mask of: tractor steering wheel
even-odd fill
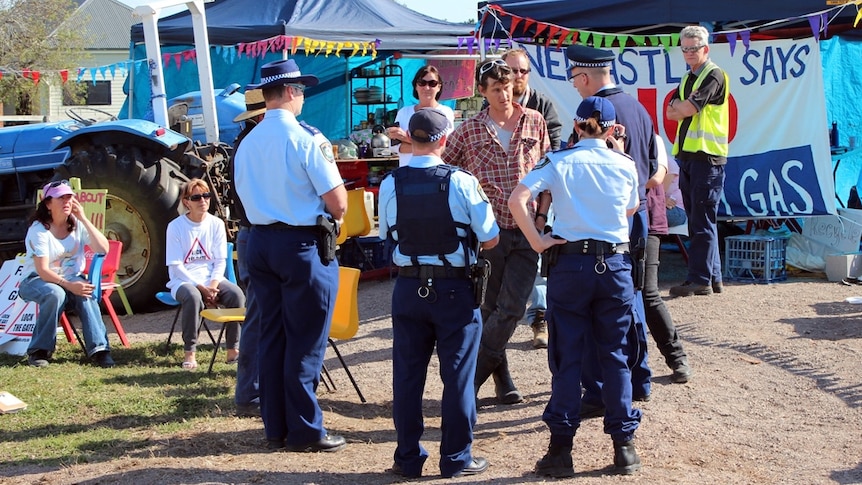
[[[116,116],[106,111],[95,108],[85,107],[79,107],[77,108],[70,108],[66,110],[66,114],[72,119],[86,126],[89,126],[95,123],[106,120],[113,121],[119,120]],[[88,112],[92,112],[90,117],[87,117],[82,114]],[[91,115],[97,113],[102,116],[94,117]]]

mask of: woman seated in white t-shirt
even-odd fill
[[[196,351],[200,313],[206,307],[214,307],[219,304],[229,308],[245,307],[245,297],[240,288],[224,278],[227,261],[227,244],[225,226],[222,220],[208,213],[212,195],[206,182],[196,178],[189,181],[183,188],[181,201],[187,212],[170,222],[167,229],[166,258],[170,279],[167,285],[172,295],[181,305],[181,320],[185,354],[182,369],[193,370],[197,368]],[[239,327],[238,323],[229,323],[225,328],[228,363],[235,363],[238,359]]]
[[[449,127],[447,134],[454,130],[454,113],[452,109],[438,102],[442,89],[442,80],[436,67],[427,64],[419,70],[414,77],[412,82],[414,98],[419,100],[419,104],[402,107],[398,112],[395,121],[398,126],[388,127],[388,135],[392,142],[401,142],[393,147],[393,151],[397,151],[399,155],[399,166],[406,166],[412,157],[412,142],[407,131],[410,119],[416,111],[425,108],[433,108],[443,113],[449,121]]]

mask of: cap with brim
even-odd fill
[[[436,142],[448,133],[449,121],[443,113],[433,108],[424,108],[415,112],[411,117],[409,121],[408,128],[411,139],[415,142],[424,143]]]
[[[240,122],[257,116],[265,113],[266,109],[265,102],[261,89],[253,89],[245,92],[245,99],[246,111],[245,111],[233,119],[234,122]]]
[[[56,182],[50,182],[43,187],[43,198],[56,198],[61,197],[67,195],[74,195],[75,193],[70,186],[66,183],[60,183],[53,187],[51,185]]]
[[[572,67],[583,67],[587,68],[602,67],[607,67],[611,65],[616,56],[610,50],[599,49],[583,45],[576,44],[566,47],[566,55],[569,60]]]
[[[616,123],[615,116],[615,110],[613,104],[605,98],[592,96],[583,100],[576,110],[575,121],[582,122],[592,118],[595,112],[599,112],[600,116],[598,121],[601,127],[606,129],[612,126]]]
[[[261,67],[261,78],[259,84],[250,84],[246,86],[246,90],[257,89],[262,89],[292,83],[297,83],[312,87],[318,84],[319,80],[316,76],[308,75],[303,76],[296,62],[292,59],[274,61],[266,64]]]

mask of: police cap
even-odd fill
[[[590,68],[607,67],[611,65],[616,56],[611,51],[582,45],[571,45],[566,48],[566,57],[570,60],[573,67],[581,67]]]
[[[417,111],[410,117],[408,130],[411,138],[414,142],[425,143],[429,143],[438,141],[448,132],[449,122],[445,115],[441,112],[432,108],[424,108]]]

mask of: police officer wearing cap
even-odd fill
[[[432,108],[425,108],[414,113],[409,122],[409,133],[413,143],[413,155],[409,164],[396,170],[381,183],[379,197],[380,233],[389,235],[396,243],[392,260],[399,270],[392,297],[393,347],[393,418],[397,434],[397,445],[392,472],[407,477],[420,477],[428,453],[420,443],[424,428],[422,412],[424,385],[429,361],[436,346],[444,388],[441,415],[442,419],[439,470],[445,478],[482,473],[489,467],[487,460],[472,455],[473,428],[477,418],[474,381],[478,349],[482,332],[482,321],[470,277],[470,266],[476,262],[476,248],[490,249],[499,242],[499,230],[489,201],[476,178],[467,172],[443,163],[441,156],[446,142],[448,121],[444,114]]]
[[[246,89],[262,89],[267,110],[262,122],[246,136],[236,155],[236,185],[252,227],[248,244],[250,286],[257,302],[249,310],[260,325],[259,362],[261,413],[269,448],[300,452],[341,450],[346,444],[344,437],[328,434],[316,396],[338,285],[338,264],[329,258],[327,230],[331,220],[341,221],[346,210],[347,196],[328,141],[314,128],[296,121],[303,107],[305,89],[319,84],[316,76],[302,75],[295,61],[288,59],[262,65],[260,83]]]
[[[615,473],[630,474],[641,467],[632,439],[641,419],[641,411],[631,407],[632,389],[626,342],[635,295],[631,272],[628,219],[639,207],[637,172],[631,158],[606,146],[608,138],[618,150],[622,144],[612,136],[616,126],[614,106],[605,98],[588,97],[578,106],[575,126],[580,140],[573,148],[550,153],[513,191],[508,204],[517,224],[535,251],[542,252],[551,247],[548,281],[549,365],[552,375],[552,393],[542,417],[552,433],[547,454],[536,464],[536,474],[570,478],[574,474],[571,453],[574,434],[579,427],[580,387],[584,350],[593,346],[598,354],[604,385],[601,393],[606,406],[604,429],[613,439]],[[553,234],[540,234],[528,213],[528,203],[543,190],[550,190],[556,211]]]
[[[573,45],[566,48],[566,55],[570,62],[570,80],[583,99],[594,95],[607,99],[614,107],[617,123],[624,127],[624,150],[634,161],[638,176],[639,208],[631,217],[629,241],[635,246],[643,240],[643,247],[648,236],[647,189],[658,182],[649,181],[657,167],[657,154],[654,125],[646,109],[632,96],[624,92],[611,81],[610,67],[616,57],[613,52],[582,45]],[[639,295],[635,303],[634,320],[630,341],[633,351],[637,351],[632,367],[633,397],[639,401],[649,400],[651,395],[651,373],[647,358],[647,346],[643,302]],[[587,356],[583,377],[584,395],[583,417],[602,416],[601,385],[598,364],[594,356]]]

